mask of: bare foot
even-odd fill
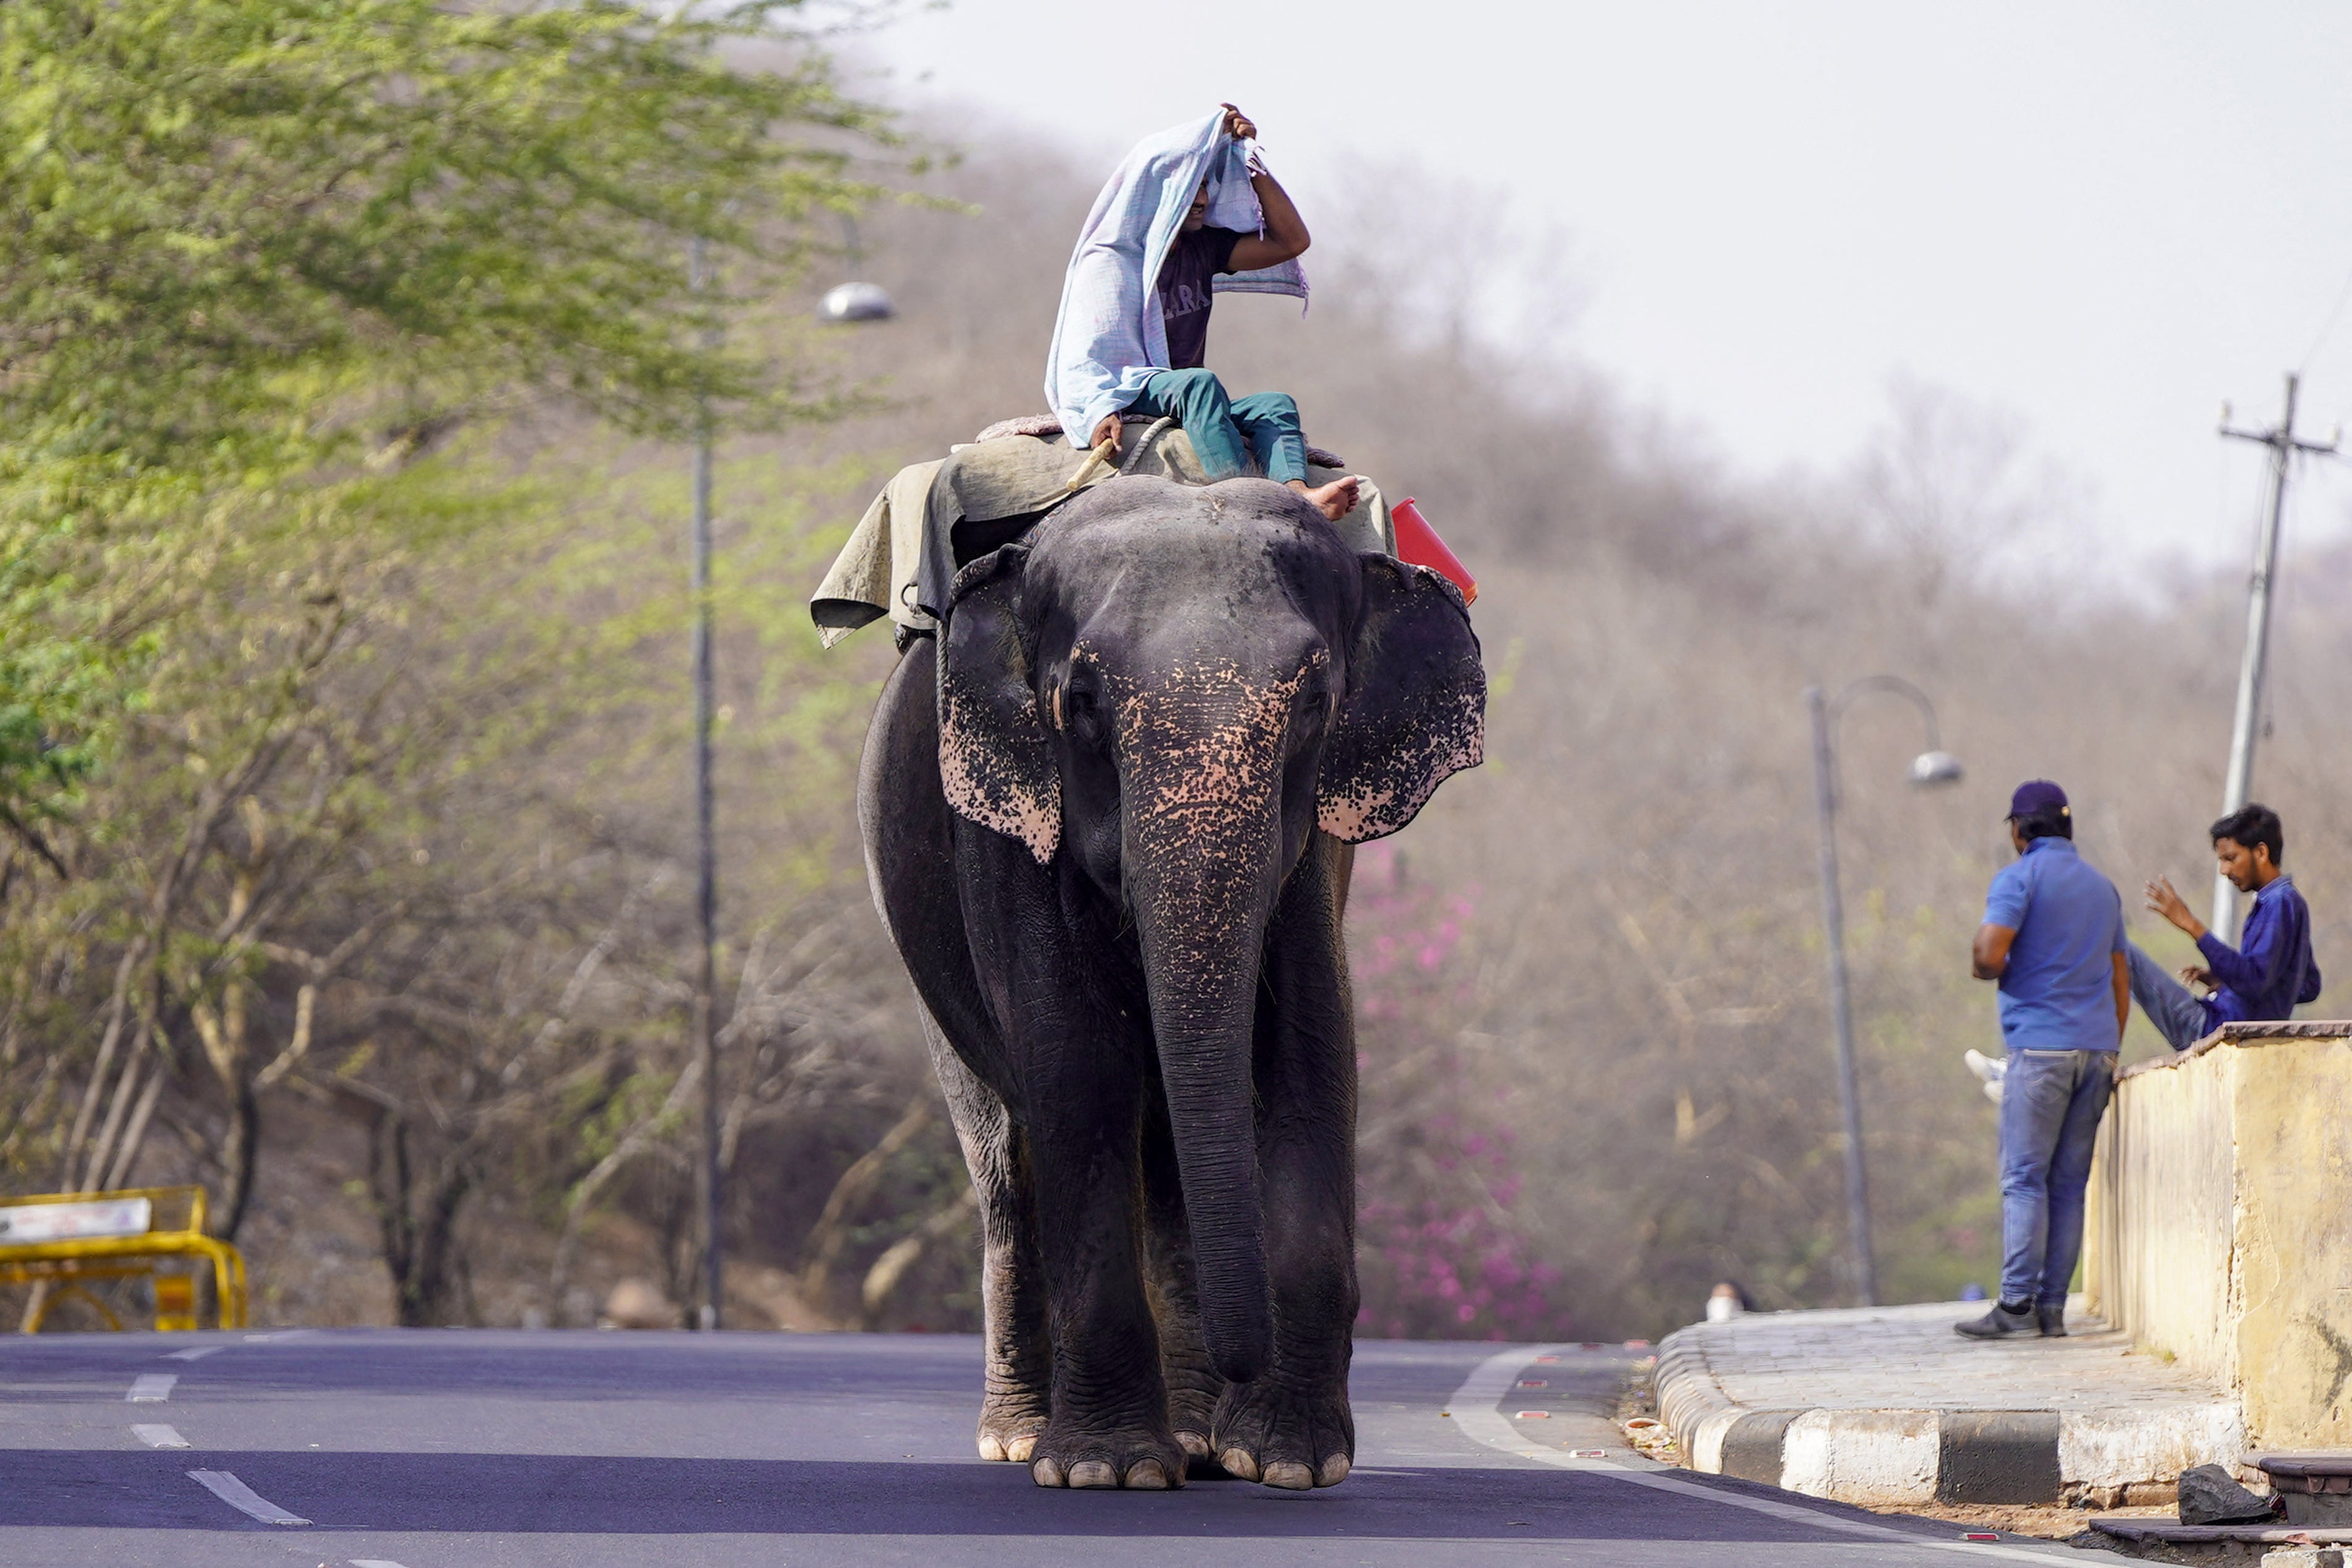
[[[1288,485],[1318,508],[1328,520],[1336,523],[1355,508],[1360,497],[1360,478],[1350,476],[1335,480],[1319,487],[1310,489],[1303,480],[1291,480]]]

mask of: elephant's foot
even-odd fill
[[[1168,1419],[1178,1445],[1190,1460],[1208,1462],[1215,1453],[1210,1437],[1214,1428],[1214,1416],[1224,1388],[1223,1381],[1203,1368],[1198,1372],[1172,1371],[1168,1375]]]
[[[1212,1441],[1218,1463],[1233,1476],[1281,1489],[1299,1490],[1337,1485],[1347,1477],[1352,1464],[1353,1424],[1343,1385],[1326,1389],[1283,1388],[1272,1375],[1246,1385],[1231,1385],[1220,1402]]]
[[[1090,1489],[1167,1490],[1185,1484],[1186,1453],[1166,1428],[1140,1426],[1084,1429],[1076,1423],[1055,1423],[1037,1438],[1030,1469],[1038,1486]]]
[[[1047,1402],[1044,1394],[989,1394],[984,1400],[976,1438],[979,1454],[985,1461],[1029,1462],[1048,1423]]]

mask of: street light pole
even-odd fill
[[[1851,700],[1868,691],[1888,691],[1909,698],[1920,710],[1925,720],[1928,748],[1915,759],[1908,777],[1915,786],[1939,786],[1958,782],[1963,775],[1959,762],[1941,749],[1932,702],[1918,688],[1895,676],[1876,675],[1856,680],[1830,700],[1819,685],[1808,687],[1805,694],[1812,731],[1821,881],[1830,987],[1839,1078],[1849,1223],[1856,1293],[1863,1306],[1877,1304],[1877,1285],[1864,1152],[1849,978],[1845,959],[1841,886],[1835,830],[1839,794],[1833,728]]]
[[[697,1183],[703,1256],[703,1297],[698,1318],[702,1330],[719,1328],[723,1298],[719,1096],[715,1037],[715,857],[711,731],[713,719],[713,613],[710,598],[712,452],[708,405],[700,411],[692,465],[690,592],[693,604],[691,646],[694,727],[692,747],[697,838],[697,909],[699,953],[692,1019],[696,1060],[701,1080],[701,1136]],[[698,294],[705,287],[705,242],[698,236],[690,243],[689,284]]]
[[[1857,1292],[1862,1305],[1875,1305],[1877,1297],[1874,1256],[1869,1219],[1866,1169],[1864,1158],[1848,977],[1845,963],[1840,877],[1835,840],[1836,788],[1829,716],[1822,688],[1811,685],[1805,693],[1812,722],[1817,813],[1820,832],[1819,861],[1840,1090],[1849,1221]]]

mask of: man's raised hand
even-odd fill
[[[1225,133],[1235,140],[1255,140],[1257,132],[1254,122],[1232,103],[1221,104],[1226,112],[1223,127]]]
[[[2207,931],[2167,879],[2160,876],[2144,884],[2146,907],[2195,939],[2202,936]]]

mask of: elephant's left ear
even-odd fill
[[[1022,605],[1027,548],[1007,545],[965,568],[955,580],[942,631],[938,667],[941,776],[947,800],[958,815],[1023,841],[1041,865],[1051,862],[1061,835],[1059,773],[1038,711]]]
[[[1406,826],[1446,777],[1482,762],[1486,677],[1465,604],[1454,585],[1437,572],[1377,554],[1361,555],[1363,612],[1348,660],[1346,695],[1324,749],[1318,788],[1318,825],[1341,841],[1355,842],[1383,837]]]

